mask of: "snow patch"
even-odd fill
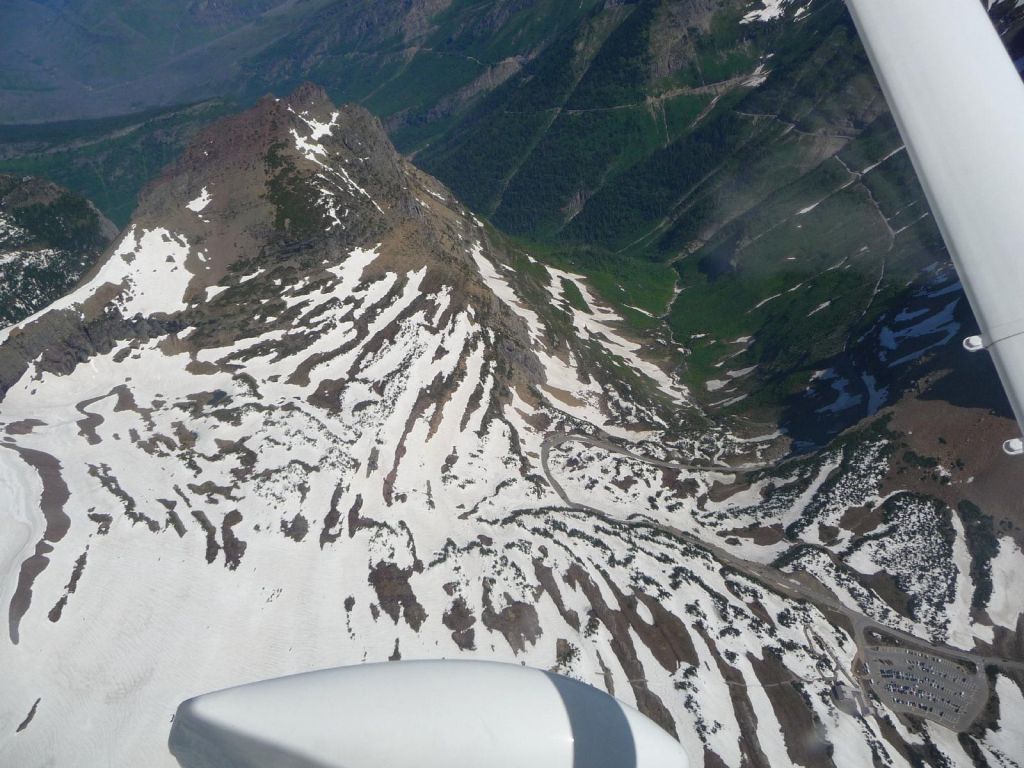
[[[1024,611],[1024,602],[1019,591],[1019,579],[1024,570],[1024,554],[1014,540],[1004,536],[999,542],[998,554],[990,562],[992,585],[992,591],[987,608],[988,615],[993,624],[1015,631],[1020,613]]]
[[[753,10],[746,14],[741,20],[740,24],[747,24],[760,21],[765,22],[780,18],[783,14],[785,5],[788,0],[760,0],[761,7]]]
[[[208,191],[207,187],[204,186],[199,195],[186,205],[187,209],[195,213],[199,213],[205,209],[210,203],[212,198]]]
[[[229,286],[211,286],[206,288],[205,293],[205,301],[208,302],[212,301],[215,297],[228,290]]]

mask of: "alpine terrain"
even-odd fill
[[[140,190],[208,124],[270,92],[282,97],[306,78],[322,84],[336,103],[357,102],[380,117],[397,149],[444,184],[483,220],[496,225],[537,257],[581,273],[637,329],[658,327],[688,352],[680,376],[696,400],[712,409],[781,424],[802,449],[814,448],[898,400],[929,372],[929,355],[949,356],[950,343],[974,324],[939,234],[843,0],[587,0],[576,4],[549,0],[434,0],[359,2],[264,0],[162,4],[104,0],[52,3],[10,0],[0,14],[0,170],[47,177],[91,199],[120,227],[129,223]],[[964,0],[985,5],[1013,58],[1024,63],[1024,7],[1015,0]],[[966,395],[972,407],[1006,409],[990,369]]]
[[[997,415],[913,398],[817,451],[797,455],[774,426],[714,419],[678,381],[682,355],[659,330],[637,331],[581,275],[546,264],[475,217],[448,189],[395,152],[380,121],[359,106],[336,106],[314,85],[210,125],[144,192],[131,222],[74,291],[0,333],[0,597],[8,621],[0,652],[0,765],[175,765],[166,745],[173,714],[182,700],[231,685],[329,666],[411,658],[483,658],[551,669],[605,689],[647,715],[681,741],[696,766],[1019,766],[1024,752],[1024,629],[1013,577],[1024,565],[1020,510],[987,507],[1009,495],[1015,471],[990,436],[1007,426]],[[955,431],[978,442],[968,464],[926,459]],[[928,432],[914,418],[931,407],[946,415]]]
[[[19,178],[0,174],[0,325],[5,326],[22,319],[66,293],[95,262],[100,253],[117,236],[117,229],[87,200],[46,180],[30,177]]]

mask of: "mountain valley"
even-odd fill
[[[243,681],[332,665],[399,658],[477,656],[551,668],[606,688],[636,706],[712,764],[895,765],[1013,759],[1007,727],[1021,712],[1019,614],[1013,610],[1011,573],[1022,564],[1020,522],[985,530],[970,506],[999,480],[997,451],[961,473],[915,465],[906,435],[880,420],[818,454],[787,459],[786,437],[712,419],[672,374],[679,354],[653,334],[638,334],[580,277],[513,250],[438,184],[395,153],[379,122],[358,107],[334,107],[320,88],[305,86],[212,126],[148,189],[132,222],[83,284],[48,308],[4,331],[0,348],[3,484],[9,499],[3,594],[10,640],[0,652],[12,692],[0,710],[13,735],[0,742],[4,762],[29,763],[44,745],[64,765],[85,754],[158,765],[170,714],[187,697]],[[828,610],[834,600],[931,648],[950,646],[1008,658],[985,669],[1000,704],[961,736],[928,720],[900,720],[880,706],[848,711],[832,694],[861,652],[851,626]],[[780,588],[763,569],[772,564],[804,586]]]
[[[17,0],[0,14],[27,31],[54,17],[58,51],[29,34],[1,48],[0,105],[19,120],[0,129],[0,514],[0,690],[0,765],[177,765],[166,744],[177,705],[193,696],[252,681],[340,665],[430,658],[498,660],[558,672],[608,691],[678,738],[695,766],[1024,766],[1024,608],[1013,584],[1024,566],[1024,493],[1018,461],[999,448],[1019,431],[988,355],[969,355],[959,342],[978,328],[873,73],[840,0],[756,0],[297,2],[190,2],[174,8],[100,0],[60,5]],[[985,1],[1011,56],[1024,55],[1021,4]],[[96,70],[67,74],[78,52],[96,47]],[[117,63],[113,51],[133,51],[134,72]]]

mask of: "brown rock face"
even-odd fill
[[[413,592],[409,580],[413,572],[412,568],[402,569],[394,564],[382,561],[370,570],[369,581],[376,591],[381,609],[397,623],[400,615],[413,630],[418,630],[428,615]]]

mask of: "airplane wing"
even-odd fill
[[[979,0],[847,0],[847,4],[881,85],[981,329],[981,337],[965,341],[966,348],[990,351],[1020,427],[1024,430],[1024,86]],[[1003,444],[1008,453],[1024,454],[1024,442],[1019,437]]]

